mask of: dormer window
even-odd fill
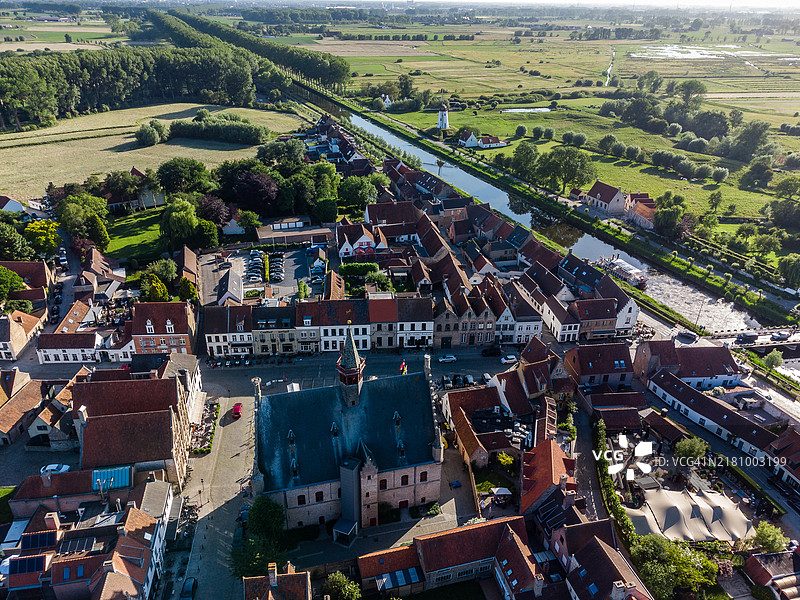
[[[237,322],[237,331],[242,332],[244,331],[244,324],[243,320],[241,320]]]
[[[152,322],[148,319],[146,323],[146,330],[148,334],[153,334],[154,332],[154,328]]]
[[[303,322],[304,326],[308,327],[311,326],[311,317],[304,317]]]
[[[167,319],[166,323],[166,327],[167,333],[172,334],[174,333],[174,326],[170,319]]]

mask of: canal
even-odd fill
[[[667,274],[619,249],[571,226],[553,219],[491,184],[463,170],[457,165],[430,153],[388,130],[346,110],[313,92],[294,86],[292,91],[337,118],[348,120],[354,125],[382,138],[389,144],[421,159],[424,169],[439,176],[446,181],[505,215],[512,216],[566,248],[571,249],[576,255],[592,260],[614,254],[648,273],[647,293],[656,300],[670,307],[691,321],[712,330],[737,329],[760,326],[751,315],[735,307],[733,303],[708,293]]]

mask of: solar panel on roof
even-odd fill
[[[61,545],[59,551],[62,554],[80,552],[85,552],[91,550],[96,542],[96,538],[92,537],[84,537],[64,541]]]
[[[21,546],[22,550],[25,550],[51,547],[55,545],[56,539],[56,531],[49,531],[45,532],[24,535],[21,540]]]
[[[9,566],[9,575],[15,575],[39,572],[44,570],[44,556],[39,555],[37,556],[27,557],[16,559],[11,559]]]

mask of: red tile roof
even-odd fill
[[[25,415],[36,408],[45,396],[49,387],[47,383],[41,380],[30,380],[21,388],[7,401],[0,406],[0,432],[5,433],[9,433],[20,421]]]
[[[13,499],[20,500],[43,498],[49,498],[55,495],[62,496],[78,495],[92,492],[93,480],[93,474],[89,469],[56,474],[51,474],[50,486],[45,486],[42,477],[38,475],[26,477],[18,489]]]
[[[172,415],[167,409],[162,411],[89,417],[83,431],[83,439],[81,459],[81,467],[85,469],[173,459],[173,444]]]
[[[189,309],[187,304],[180,302],[175,303],[167,302],[147,302],[134,305],[132,335],[169,335],[166,328],[166,321],[170,319],[174,328],[174,335],[190,334],[189,321]],[[146,326],[149,319],[154,329],[154,334],[148,333]]]
[[[479,410],[488,409],[502,405],[496,388],[486,386],[460,391],[451,391],[447,393],[447,400],[450,406],[450,410],[454,413],[457,407],[462,407],[468,416]]]
[[[312,591],[309,572],[300,572],[298,573],[285,574],[279,573],[277,577],[277,587],[270,587],[269,576],[249,577],[243,578],[243,600],[310,600]]]
[[[420,567],[419,556],[415,545],[408,545],[381,551],[361,556],[358,559],[359,570],[362,580],[373,577],[398,571]]]
[[[521,360],[530,363],[535,363],[548,358],[550,352],[548,346],[538,337],[534,336],[528,343],[521,354]]]
[[[605,203],[609,203],[620,190],[619,188],[609,185],[597,180],[587,194],[589,196],[597,199]]]
[[[565,363],[572,370],[580,376],[632,372],[633,368],[629,348],[625,343],[608,343],[604,344],[583,345],[569,349],[565,355]]]
[[[533,588],[534,578],[539,570],[530,549],[508,525],[503,534],[496,553],[497,561],[501,564],[504,577],[515,594]]]
[[[642,420],[636,408],[630,407],[601,407],[596,409],[598,418],[603,420],[606,426],[607,431],[612,432],[616,432],[626,430],[631,431],[635,431],[642,428]]]
[[[81,406],[86,406],[89,417],[109,415],[140,413],[165,410],[178,405],[178,382],[173,379],[142,379],[126,381],[93,381],[76,383],[73,388],[73,416],[78,419],[78,411]]]
[[[534,412],[515,367],[510,370],[496,375],[501,388],[504,390],[505,397],[511,411],[517,417],[531,414]]]
[[[26,284],[33,288],[48,287],[48,277],[49,269],[43,261],[0,261],[0,266],[4,267],[18,274],[24,280]]]
[[[586,321],[605,320],[615,320],[616,316],[616,299],[587,299],[585,300],[578,300],[569,305],[568,309],[570,313],[582,322]]]
[[[93,332],[82,332],[78,333],[41,333],[37,341],[37,348],[43,350],[74,349],[94,349],[97,341],[97,333]]]
[[[527,546],[528,540],[524,519],[520,516],[495,519],[486,522],[461,527],[432,534],[416,537],[414,542],[418,548],[422,566],[427,573],[433,572],[463,564],[489,559],[496,556],[502,537],[508,525]]]
[[[524,453],[522,464],[522,486],[520,511],[523,513],[531,506],[552,486],[559,486],[562,475],[567,475],[567,489],[576,490],[574,477],[575,461],[567,457],[555,440],[549,438],[530,450]]]
[[[369,319],[371,323],[383,323],[387,322],[396,323],[398,318],[397,307],[397,301],[394,299],[369,299]]]

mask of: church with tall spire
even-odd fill
[[[440,432],[435,422],[430,390],[423,372],[364,380],[365,361],[358,352],[352,331],[349,327],[336,364],[338,382],[332,386],[260,396],[256,395],[256,459],[261,491],[286,508],[288,529],[334,521],[333,540],[349,546],[362,529],[378,525],[378,504],[383,503],[402,509],[439,500],[443,448]]]

